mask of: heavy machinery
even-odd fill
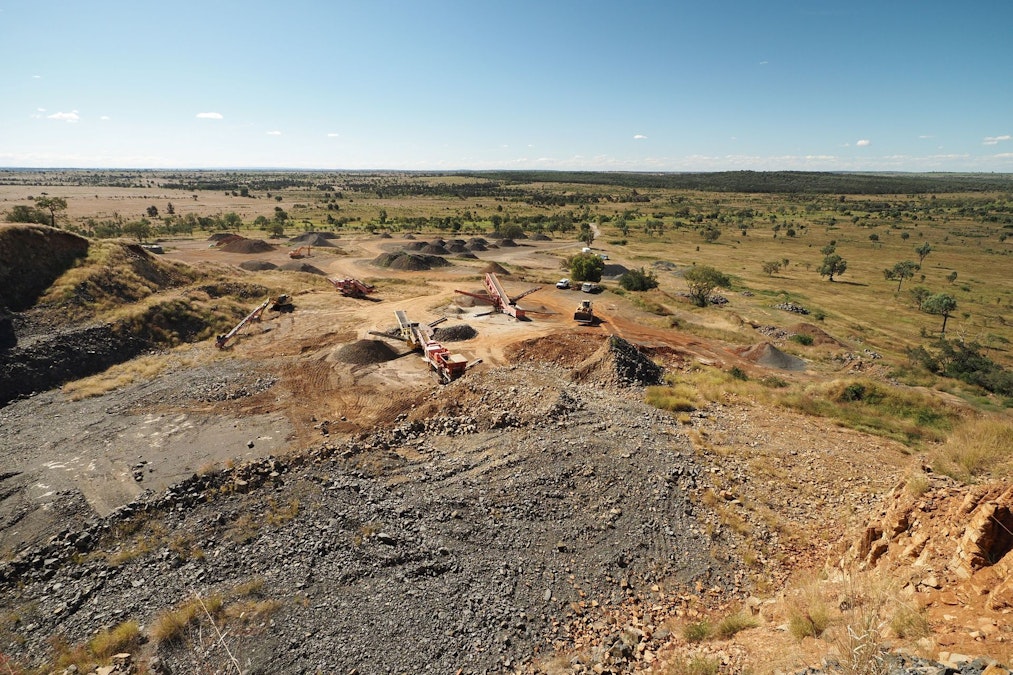
[[[598,322],[593,310],[591,300],[582,300],[574,313],[573,318],[578,324],[585,325],[592,325]]]
[[[281,294],[274,299],[269,309],[281,313],[290,313],[294,311],[294,306],[291,299],[291,296],[287,294]]]
[[[251,312],[226,334],[217,336],[216,341],[216,346],[220,349],[224,349],[228,344],[230,340],[234,337],[248,324],[255,321],[260,321],[262,314],[272,302],[271,297],[263,301],[258,307]]]
[[[456,293],[463,294],[493,305],[493,311],[501,312],[520,320],[524,319],[526,315],[524,310],[516,306],[517,301],[540,289],[542,287],[535,287],[524,292],[514,298],[510,297],[502,286],[495,273],[490,273],[485,274],[485,285],[488,295],[482,295],[465,291],[455,290]]]
[[[296,259],[300,259],[306,257],[311,257],[311,246],[301,246],[294,250],[289,253],[290,258]]]
[[[341,279],[335,278],[327,278],[343,296],[355,298],[364,298],[375,291],[375,287],[371,285],[354,278],[345,278]]]
[[[414,349],[421,351],[425,361],[441,383],[446,384],[457,379],[470,368],[481,363],[481,359],[469,363],[466,358],[458,354],[454,354],[433,339],[435,327],[447,319],[441,318],[427,324],[410,321],[404,310],[396,310],[395,315],[398,322],[398,335],[370,330],[370,334],[386,338],[400,339]]]

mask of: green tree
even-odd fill
[[[926,242],[915,248],[915,252],[919,255],[919,264],[921,264],[927,256],[932,250],[931,245],[927,242]]]
[[[701,235],[707,243],[713,243],[721,236],[721,231],[717,228],[713,226],[709,226],[701,231]]]
[[[828,277],[832,283],[835,275],[840,276],[847,270],[847,261],[839,255],[835,253],[826,254],[820,268],[817,270],[821,277]]]
[[[956,299],[949,295],[944,293],[932,294],[924,300],[921,309],[927,313],[935,315],[940,315],[944,318],[941,330],[941,335],[945,335],[945,331],[947,320],[957,308],[957,303]]]
[[[952,271],[951,273],[947,275],[946,279],[950,284],[954,283],[957,278],[958,274],[956,271]]]
[[[776,273],[781,269],[781,261],[772,261],[770,262],[762,262],[762,268],[763,272],[771,276]]]
[[[898,280],[897,292],[900,292],[902,284],[904,280],[913,278],[915,272],[920,269],[919,265],[911,261],[903,261],[895,264],[892,268],[888,268],[883,271],[885,279],[890,280]]]
[[[932,295],[931,291],[923,286],[917,286],[909,291],[919,310],[922,310],[924,304],[928,297]]]
[[[151,226],[149,220],[141,218],[141,220],[129,222],[122,226],[122,232],[126,235],[134,236],[139,242],[143,243],[151,234]]]
[[[604,261],[596,255],[589,253],[581,253],[571,257],[570,264],[570,276],[575,281],[587,281],[596,282],[600,281],[604,265]]]
[[[630,291],[645,291],[658,287],[658,282],[656,276],[653,272],[646,272],[642,268],[629,270],[619,277],[618,282],[623,289]]]
[[[40,209],[48,210],[50,214],[50,225],[56,227],[58,211],[60,214],[67,209],[67,203],[66,199],[59,197],[53,197],[43,196],[35,200],[36,207]]]
[[[713,267],[703,265],[693,267],[685,273],[684,277],[689,288],[690,299],[698,308],[707,306],[711,293],[718,287],[727,287],[731,284],[729,277]]]
[[[500,229],[500,233],[503,238],[516,239],[523,238],[525,235],[523,228],[517,223],[512,223],[505,225]]]
[[[221,220],[223,229],[232,230],[239,230],[242,226],[242,218],[236,213],[231,211],[222,215]]]
[[[159,213],[157,206],[151,205],[146,209],[146,213],[149,218],[157,218]]]
[[[5,214],[5,221],[15,223],[27,223],[48,224],[49,220],[45,212],[27,205],[17,205]]]
[[[583,223],[580,227],[580,232],[578,238],[578,240],[584,243],[586,247],[591,247],[595,238],[594,232],[589,224]]]

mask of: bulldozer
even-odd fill
[[[574,313],[573,320],[579,324],[584,325],[593,325],[598,321],[593,311],[591,300],[582,300]]]

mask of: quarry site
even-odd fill
[[[251,233],[165,237],[154,248],[122,239],[98,242],[42,225],[0,225],[0,258],[7,269],[0,301],[0,673],[739,673],[1005,673],[1013,660],[1013,485],[1000,479],[966,484],[934,470],[924,448],[757,399],[737,382],[808,386],[838,377],[888,378],[877,350],[806,315],[775,309],[780,325],[742,309],[697,319],[704,328],[690,333],[619,294],[558,287],[562,260],[583,250],[572,234],[518,238],[424,232],[310,232],[273,239]],[[600,237],[593,251],[607,254],[602,284],[644,265],[675,288],[686,266],[632,257]],[[663,388],[713,371],[728,391],[667,409],[649,403]],[[734,310],[747,295],[721,289],[722,298]],[[584,300],[590,300],[594,320],[574,321]],[[793,349],[804,334],[821,358]]]

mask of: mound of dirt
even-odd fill
[[[403,248],[407,251],[420,251],[429,245],[424,242],[415,241],[407,245]]]
[[[451,252],[447,248],[441,245],[431,243],[421,249],[421,253],[432,255],[447,255]]]
[[[623,265],[619,264],[606,264],[602,271],[602,278],[609,278],[611,279],[620,277],[629,271],[629,269]]]
[[[89,242],[84,238],[49,226],[12,224],[0,226],[0,306],[5,306],[16,312],[30,308],[52,283],[88,252]]]
[[[327,275],[324,271],[308,263],[294,260],[277,267],[281,270],[301,272],[318,275]]]
[[[638,350],[636,346],[617,336],[610,336],[593,354],[575,367],[571,376],[574,381],[604,387],[622,387],[655,385],[661,383],[664,372],[664,368],[656,364]]]
[[[416,238],[415,236],[409,233],[410,234],[405,234],[403,238],[407,240],[415,240]]]
[[[501,247],[515,247],[517,246],[516,242],[512,239],[508,238],[505,238],[497,241],[497,245]]]
[[[454,255],[459,258],[472,259],[478,259],[478,256],[473,253],[469,251],[464,251]]]
[[[219,232],[211,235],[207,238],[207,241],[216,242],[220,242],[227,241],[238,238],[240,236],[233,233]]]
[[[788,332],[799,335],[807,335],[813,338],[813,345],[830,345],[840,347],[845,345],[827,333],[822,329],[814,325],[802,322],[788,328]]]
[[[552,239],[543,233],[538,232],[531,236],[530,239],[534,241],[549,241]]]
[[[464,246],[467,242],[462,239],[453,239],[446,241],[445,246],[449,248],[455,245],[460,246]]]
[[[480,270],[484,273],[492,273],[498,276],[509,276],[510,272],[504,267],[498,263],[494,262],[491,262],[484,267]]]
[[[590,357],[599,346],[597,341],[590,340],[582,333],[563,332],[526,340],[509,345],[505,350],[505,354],[511,362],[518,362],[522,361],[551,363],[570,369]]]
[[[466,245],[473,245],[477,244],[483,246],[487,245],[488,241],[481,237],[473,237],[466,241]]]
[[[276,250],[275,246],[265,241],[261,240],[250,239],[242,237],[237,237],[219,246],[221,250],[232,253],[250,254],[255,253],[262,253]]]
[[[476,243],[469,243],[465,245],[465,248],[470,251],[479,251],[479,252],[488,250],[487,246],[482,243],[474,242]]]
[[[396,358],[400,355],[390,344],[382,340],[363,339],[343,346],[336,351],[335,358],[344,363],[355,365],[366,365],[385,362]]]
[[[459,324],[448,327],[440,326],[435,333],[438,340],[447,342],[462,341],[471,339],[477,336],[478,332],[471,326],[467,324]]]
[[[451,242],[446,246],[446,250],[451,253],[460,253],[467,252],[468,250],[463,242]]]
[[[799,358],[785,353],[769,343],[764,342],[744,349],[738,352],[741,358],[765,367],[791,371],[800,371],[806,368],[805,362]]]
[[[446,241],[442,239],[439,238],[431,240],[428,244],[430,246],[437,246],[442,247],[446,245]]]
[[[329,240],[337,237],[332,233],[328,233],[308,232],[289,239],[290,243],[302,245],[321,247],[333,247],[336,245]]]
[[[445,259],[435,255],[415,254],[403,251],[399,252],[382,254],[373,260],[372,264],[381,267],[405,271],[423,271],[438,267],[451,265]]]
[[[277,265],[268,261],[258,260],[243,261],[237,266],[242,269],[250,271],[260,271],[278,269]]]

